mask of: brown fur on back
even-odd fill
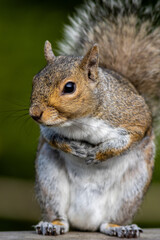
[[[67,26],[65,30],[65,41],[60,42],[60,52],[64,54],[80,56],[84,55],[89,48],[95,43],[98,43],[100,52],[100,66],[113,70],[126,77],[135,86],[139,93],[143,96],[150,107],[154,118],[160,117],[160,23],[160,0],[154,7],[148,6],[143,6],[140,0],[123,1],[109,0],[89,1],[82,10],[78,10],[76,16],[71,19],[72,26]]]
[[[111,23],[106,30],[105,27],[105,22],[99,27],[95,26],[94,33],[90,35],[90,41],[94,43],[95,42],[99,43],[100,53],[100,66],[102,66],[115,71],[121,74],[129,79],[131,83],[135,86],[139,93],[143,95],[150,106],[150,98],[160,98],[160,36],[160,28],[156,29],[151,33],[147,35],[147,29],[151,27],[149,22],[142,23],[140,27],[136,29],[137,20],[135,16],[131,16],[129,17],[125,17],[117,20],[117,23]],[[90,44],[87,43],[86,46],[88,48]],[[152,114],[156,115],[157,110]],[[153,111],[155,111],[154,106],[152,106]]]

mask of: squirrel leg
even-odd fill
[[[143,231],[141,228],[140,228],[135,224],[124,226],[117,225],[115,224],[104,223],[102,224],[101,224],[100,228],[100,232],[110,236],[116,236],[120,238],[138,238]]]
[[[69,224],[67,220],[67,216],[66,213],[68,209],[69,203],[69,184],[64,162],[60,156],[58,151],[51,148],[45,141],[40,148],[37,155],[36,166],[36,184],[35,188],[38,201],[42,212],[43,220],[35,226],[37,233],[45,235],[57,235],[65,233],[69,230]]]

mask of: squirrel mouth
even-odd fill
[[[48,110],[43,110],[38,106],[33,106],[31,107],[30,107],[29,111],[29,115],[31,116],[34,121],[41,125],[43,125],[49,127],[59,126],[64,123],[65,123],[67,119],[64,117],[59,116],[59,115],[56,111],[56,114],[52,112],[47,109]]]
[[[58,119],[54,121],[45,121],[47,122],[43,121],[39,121],[37,122],[41,125],[49,128],[54,127],[59,127],[63,125],[66,121],[64,120]]]

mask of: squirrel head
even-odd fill
[[[57,126],[64,123],[68,120],[71,120],[77,118],[81,118],[92,114],[97,104],[96,87],[99,81],[98,73],[99,53],[98,47],[95,43],[84,57],[62,56],[55,57],[50,43],[46,40],[44,49],[45,57],[47,63],[46,67],[39,72],[33,79],[32,93],[31,98],[31,104],[29,112],[31,117],[39,123],[49,126]]]

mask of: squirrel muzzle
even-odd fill
[[[52,107],[48,107],[42,108],[37,105],[32,105],[29,110],[29,114],[37,123],[42,124],[48,126],[56,126],[61,124],[65,122],[66,120],[66,118],[60,115],[56,109]]]
[[[38,106],[32,106],[34,107],[30,107],[29,111],[29,115],[37,122],[41,122],[41,119],[43,112]]]

